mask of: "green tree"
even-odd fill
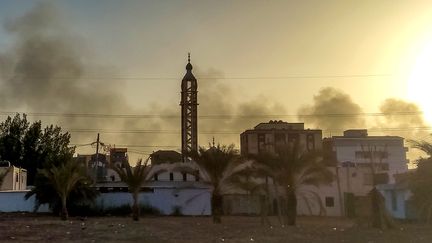
[[[9,161],[14,165],[18,167],[23,167],[22,163],[23,149],[23,145],[22,141],[29,126],[26,115],[22,117],[17,113],[13,118],[8,116],[6,120],[0,124],[0,155],[3,160]]]
[[[222,207],[222,193],[229,185],[228,181],[232,173],[233,173],[240,168],[235,169],[238,164],[240,157],[237,150],[235,149],[233,144],[228,146],[218,144],[217,146],[209,146],[209,148],[200,147],[198,151],[192,151],[189,155],[198,167],[199,170],[204,180],[209,183],[212,187],[211,203],[213,220],[214,223],[221,223]]]
[[[129,192],[131,193],[133,201],[132,210],[132,216],[133,220],[138,221],[140,216],[139,193],[145,182],[151,179],[154,174],[159,173],[166,171],[163,165],[151,167],[148,160],[143,163],[141,159],[137,162],[136,167],[132,167],[127,161],[123,162],[122,166],[109,165],[119,176],[122,181],[128,185]]]
[[[92,180],[87,176],[85,168],[81,165],[72,160],[69,160],[57,166],[52,166],[48,168],[38,170],[38,174],[43,178],[46,179],[44,184],[48,190],[54,191],[58,198],[61,204],[61,209],[60,213],[62,220],[67,220],[69,215],[67,208],[67,204],[69,197],[73,191],[77,189],[81,185],[90,185]],[[26,195],[27,199],[28,198],[42,189],[39,185]]]
[[[68,160],[73,157],[74,148],[69,146],[70,136],[69,132],[62,132],[60,127],[51,125],[42,130],[41,121],[37,121],[30,124],[27,119],[26,115],[16,114],[13,118],[9,117],[0,124],[0,157],[4,160],[10,161],[12,165],[23,168],[27,170],[27,184],[33,185],[37,173],[37,169],[47,168],[53,165],[59,165],[60,161]]]
[[[424,141],[409,141],[409,142],[413,148],[421,150],[425,153],[426,157],[421,157],[416,160],[417,168],[410,177],[409,184],[410,189],[413,195],[412,198],[414,204],[418,210],[418,215],[424,219],[428,222],[432,222],[432,160],[432,143],[422,140]]]
[[[331,183],[334,178],[333,174],[322,162],[322,157],[320,153],[316,151],[305,151],[297,144],[292,145],[287,145],[278,147],[275,154],[267,153],[263,153],[253,157],[257,164],[257,170],[261,172],[262,177],[266,176],[272,179],[275,183],[275,190],[278,195],[280,191],[276,188],[281,188],[283,192],[285,204],[280,207],[284,213],[285,224],[290,225],[296,225],[297,207],[297,198],[298,190],[301,185],[310,185],[318,187],[319,185]]]

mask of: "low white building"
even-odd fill
[[[0,174],[4,174],[5,173],[3,180],[0,186],[0,191],[15,191],[26,190],[27,184],[27,172],[26,170],[12,165],[11,166],[9,162],[2,162],[0,169]]]
[[[183,215],[187,215],[202,216],[211,214],[211,189],[206,183],[192,182],[187,182],[179,181],[175,182],[167,181],[152,181],[147,183],[143,186],[139,196],[140,204],[152,207],[158,210],[164,215],[169,215],[177,212]],[[127,185],[122,182],[110,182],[110,183],[97,184],[101,193],[96,200],[96,205],[105,208],[118,207],[126,205],[132,205],[132,197],[128,190]]]

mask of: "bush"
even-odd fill
[[[172,210],[171,216],[172,215],[173,216],[183,216],[182,209],[182,207],[180,206],[174,206]]]

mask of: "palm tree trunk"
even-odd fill
[[[296,191],[292,188],[290,187],[286,189],[287,200],[286,209],[286,224],[289,225],[294,225],[296,224],[297,208],[297,200],[295,192]]]
[[[61,199],[62,206],[61,213],[61,219],[64,220],[68,220],[68,216],[67,203],[67,198],[64,196],[62,196]]]
[[[280,224],[283,224],[282,215],[282,209],[281,205],[282,205],[280,198],[279,192],[277,184],[274,184],[275,197],[277,205],[277,212],[278,220]]]
[[[385,206],[385,200],[381,194],[377,189],[375,186],[370,192],[372,208],[372,225],[373,227],[382,229],[395,228],[396,226],[395,222],[394,221],[387,211],[387,210]]]
[[[132,217],[134,221],[138,221],[140,216],[140,210],[138,200],[139,192],[133,192],[132,197],[133,195],[133,200],[132,213]]]
[[[219,193],[219,192],[214,191],[212,194],[211,203],[212,209],[213,223],[221,223],[222,205],[222,197]]]

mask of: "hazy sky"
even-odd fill
[[[312,104],[314,96],[324,87],[332,86],[346,94],[366,112],[378,112],[381,104],[386,98],[397,98],[417,102],[421,110],[432,111],[432,104],[424,90],[430,90],[432,74],[428,67],[432,65],[432,1],[401,1],[393,0],[337,1],[307,0],[303,1],[249,0],[190,1],[182,0],[161,1],[127,0],[60,0],[52,1],[66,31],[79,41],[86,57],[104,68],[92,72],[89,76],[111,78],[116,77],[117,87],[131,106],[139,110],[151,104],[169,106],[173,109],[178,109],[180,81],[184,74],[187,52],[191,53],[199,84],[216,81],[210,79],[200,81],[200,75],[211,75],[225,78],[216,82],[229,86],[235,95],[229,98],[237,102],[260,98],[268,100],[274,105],[282,105],[286,114],[296,114],[301,106]],[[1,0],[0,5],[0,25],[27,13],[38,1]],[[3,28],[0,32],[0,53],[14,45],[14,36]],[[207,101],[200,99],[201,104]]]

